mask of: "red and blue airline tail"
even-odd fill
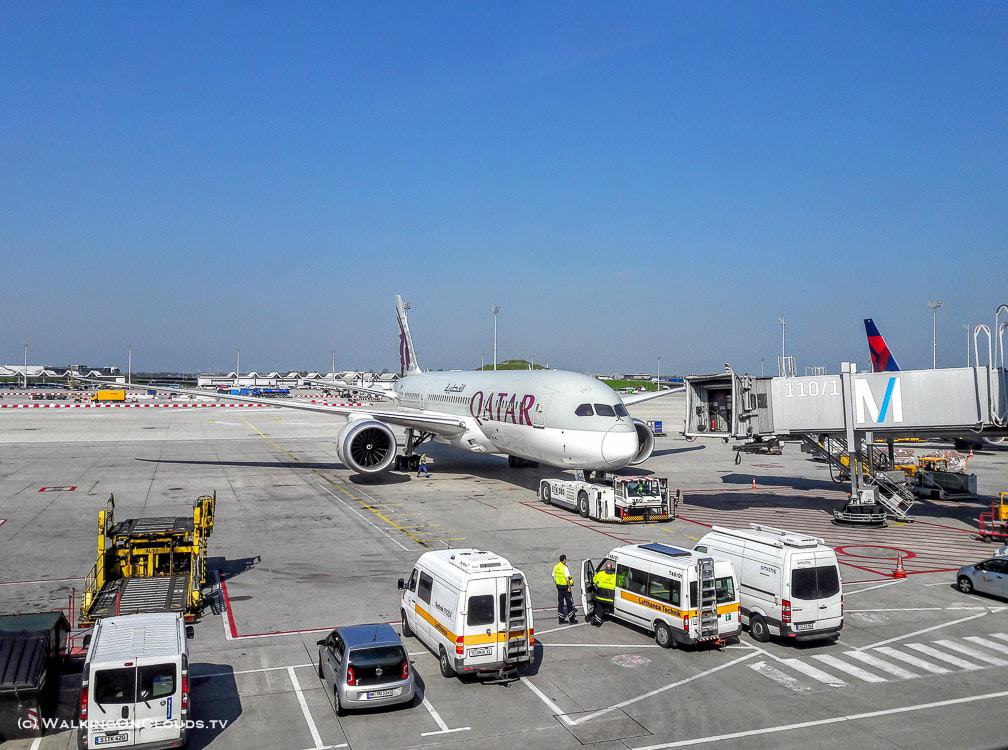
[[[894,371],[899,371],[900,367],[893,356],[885,340],[872,319],[864,319],[873,372]]]

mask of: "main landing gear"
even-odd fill
[[[406,431],[406,443],[403,454],[395,456],[394,465],[395,471],[400,471],[415,472],[419,470],[421,456],[415,450],[421,445],[432,440],[434,433],[419,431],[409,428]]]

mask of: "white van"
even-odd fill
[[[719,642],[736,635],[740,631],[738,588],[735,573],[730,562],[659,543],[627,545],[613,549],[605,558],[616,563],[616,585],[612,616],[653,632],[658,645],[667,648],[678,645],[695,645],[702,642]],[[590,559],[582,562],[582,610],[588,613],[590,588],[597,566]]]
[[[402,631],[404,636],[415,636],[439,657],[441,674],[446,678],[461,673],[504,673],[530,661],[534,640],[531,599],[525,575],[496,553],[473,549],[450,549],[424,553],[417,561],[407,583],[400,578]]]
[[[79,709],[78,748],[82,750],[109,747],[144,747],[150,750],[185,747],[188,737],[189,692],[187,638],[192,632],[177,613],[150,613],[98,619],[91,636],[84,664]]]
[[[842,581],[835,552],[822,539],[759,524],[750,524],[749,530],[733,529],[716,526],[695,545],[694,550],[731,560],[739,577],[742,621],[756,641],[763,642],[774,636],[798,640],[838,637],[843,624]]]

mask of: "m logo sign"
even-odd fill
[[[890,418],[891,423],[896,424],[903,422],[902,400],[899,376],[891,376],[888,380],[880,407],[870,387],[868,380],[863,378],[854,380],[854,398],[856,410],[856,423],[860,425],[868,423],[883,424]]]

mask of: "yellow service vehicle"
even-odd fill
[[[91,402],[126,402],[126,391],[123,389],[101,389],[91,396]]]
[[[215,494],[196,499],[191,517],[169,517],[137,518],[116,522],[114,518],[115,501],[112,495],[98,516],[97,561],[86,577],[80,606],[79,625],[88,628],[99,618],[121,615],[152,612],[178,612],[189,622],[194,621],[201,610],[203,602],[202,587],[206,585],[207,539],[213,531],[216,499]]]

